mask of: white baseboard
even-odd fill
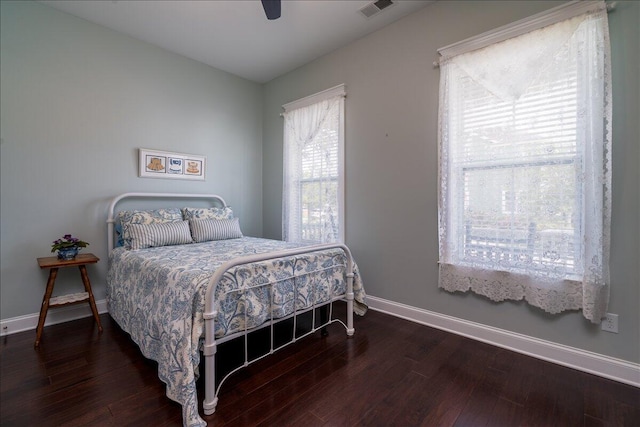
[[[611,357],[539,339],[505,330],[406,305],[399,303],[368,295],[367,300],[370,309],[381,312],[480,341],[520,353],[565,366],[634,386],[640,388],[640,364],[634,363]]]
[[[528,336],[497,328],[410,306],[368,295],[367,300],[370,309],[388,314],[510,350],[561,365],[634,386],[640,388],[640,364],[638,364]],[[73,305],[49,310],[45,324],[46,326],[92,316],[90,308],[86,305]],[[36,329],[40,313],[38,313],[0,320],[0,336]],[[108,313],[106,300],[100,300],[95,302],[99,313]]]
[[[66,322],[86,317],[91,317],[92,313],[88,304],[81,304],[49,309],[46,317],[45,326]],[[29,330],[36,330],[39,318],[39,313],[32,314],[5,319],[0,320],[0,336],[7,335]],[[108,312],[106,300],[96,301],[96,308],[100,314]]]

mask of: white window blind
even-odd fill
[[[283,240],[308,243],[326,243],[343,241],[344,202],[343,191],[344,115],[344,86],[340,85],[322,93],[285,105],[284,122],[283,234]]]
[[[610,209],[610,165],[611,123],[609,47],[606,10],[603,3],[589,3],[589,10],[585,13],[585,4],[579,4],[578,16],[565,16],[560,21],[472,51],[452,55],[444,51],[441,66],[440,111],[440,287],[450,291],[474,291],[496,301],[522,299],[551,313],[580,309],[588,319],[598,323],[605,312],[608,300],[608,265]]]

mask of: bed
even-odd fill
[[[205,194],[143,193],[126,193],[112,199],[108,215],[109,266],[107,276],[107,299],[110,315],[137,343],[145,357],[158,362],[158,376],[167,386],[167,396],[182,405],[183,425],[188,426],[203,426],[207,423],[199,416],[196,386],[202,352],[205,365],[203,410],[206,416],[214,413],[220,389],[227,378],[236,371],[284,347],[274,347],[273,332],[275,324],[285,319],[297,319],[303,312],[312,316],[310,334],[334,322],[342,323],[349,337],[354,334],[353,313],[364,315],[367,308],[361,280],[348,248],[342,244],[307,246],[278,241],[243,236],[232,210],[220,196]],[[218,344],[245,337],[244,362],[216,383],[215,356]],[[271,348],[263,355],[250,359],[247,350],[247,335],[259,328],[271,328]],[[146,210],[116,210],[117,205],[127,199],[138,201],[153,199],[180,203],[181,207]],[[345,299],[347,306],[346,324],[333,316],[333,302]],[[205,200],[211,207],[188,208],[188,203]],[[302,338],[293,333],[290,343]]]

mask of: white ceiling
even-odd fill
[[[209,65],[259,83],[264,83],[383,27],[400,18],[416,11],[434,1],[427,0],[398,0],[391,6],[368,19],[358,11],[372,1],[364,0],[298,0],[282,1],[282,17],[272,21],[266,19],[261,3],[257,0],[162,1],[92,1],[80,0],[46,1],[42,3],[63,11]]]

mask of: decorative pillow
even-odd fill
[[[188,222],[191,229],[191,234],[195,243],[216,240],[223,240],[243,237],[239,224],[238,218],[234,218],[230,219],[222,219],[218,220],[214,219],[193,219]]]
[[[130,237],[129,229],[132,224],[150,224],[174,222],[178,222],[183,221],[180,208],[169,208],[167,209],[119,211],[116,221],[116,230],[119,230],[118,242],[118,246],[124,246],[130,248]]]
[[[218,220],[229,219],[233,218],[233,210],[228,206],[224,208],[191,208],[187,207],[183,208],[182,209],[183,220],[202,219],[214,219]]]
[[[129,228],[131,250],[140,249],[153,247],[175,245],[193,243],[189,228],[188,220],[187,221],[173,222],[149,224],[131,224]]]

